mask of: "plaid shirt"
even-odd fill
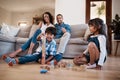
[[[52,56],[56,55],[56,53],[57,47],[55,46],[57,46],[55,40],[52,40],[52,41],[48,43],[47,39],[46,42],[46,54],[47,56],[52,55]]]

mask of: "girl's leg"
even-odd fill
[[[87,60],[85,56],[80,57],[82,56],[80,55],[78,56],[73,59],[73,63],[76,65],[82,65],[87,63]],[[82,54],[82,53],[81,52],[81,54]]]
[[[90,63],[91,65],[95,63],[95,61],[99,59],[100,52],[99,51],[96,45],[94,44],[96,43],[90,42],[88,45],[88,49],[90,56]]]

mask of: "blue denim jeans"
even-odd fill
[[[30,62],[38,62],[38,60],[42,58],[42,53],[36,53],[38,54],[34,53],[30,55],[26,55],[22,57],[20,57],[18,58],[19,62],[19,64],[24,64]],[[46,59],[48,59],[50,56],[51,55],[46,55]],[[51,58],[51,60],[52,60],[52,59]]]
[[[20,57],[18,58],[19,62],[19,64],[24,64],[28,62],[33,62],[37,61],[42,58],[42,53],[38,53],[40,54],[36,54],[26,55],[22,57]]]
[[[41,30],[39,29],[37,29],[33,36],[25,43],[21,46],[21,48],[24,52],[28,47],[29,49],[31,42],[35,44],[37,43],[37,37],[41,32]]]
[[[63,54],[61,53],[57,54],[54,56],[54,57],[57,62],[58,62],[63,58]]]

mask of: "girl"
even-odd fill
[[[37,43],[37,38],[40,33],[43,34],[48,26],[49,27],[49,26],[55,26],[53,24],[54,19],[50,12],[45,12],[45,13],[43,13],[42,18],[44,20],[40,21],[39,25],[38,26],[41,27],[39,29],[37,29],[33,36],[26,43],[23,44],[23,46],[21,46],[21,48],[20,48],[14,52],[9,55],[10,57],[15,57],[19,53],[28,49],[28,54],[31,54],[32,53],[32,50],[35,44]],[[42,21],[44,21],[42,22]],[[41,28],[41,30],[40,29]],[[29,48],[29,49],[28,48]]]
[[[88,24],[89,26],[89,30],[90,28],[91,33],[88,38],[88,42],[89,42],[87,49],[81,54],[77,57],[75,57],[73,61],[75,63],[73,64],[79,65],[84,64],[88,63],[87,64],[86,68],[91,69],[89,68],[94,68],[101,69],[101,66],[102,68],[104,61],[105,63],[107,53],[106,46],[106,37],[105,26],[102,20],[98,18],[94,18],[96,19],[91,19]]]

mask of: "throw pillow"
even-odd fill
[[[2,24],[1,33],[4,35],[11,36],[15,37],[19,31],[19,28],[18,28],[11,26],[8,25],[4,23]]]

